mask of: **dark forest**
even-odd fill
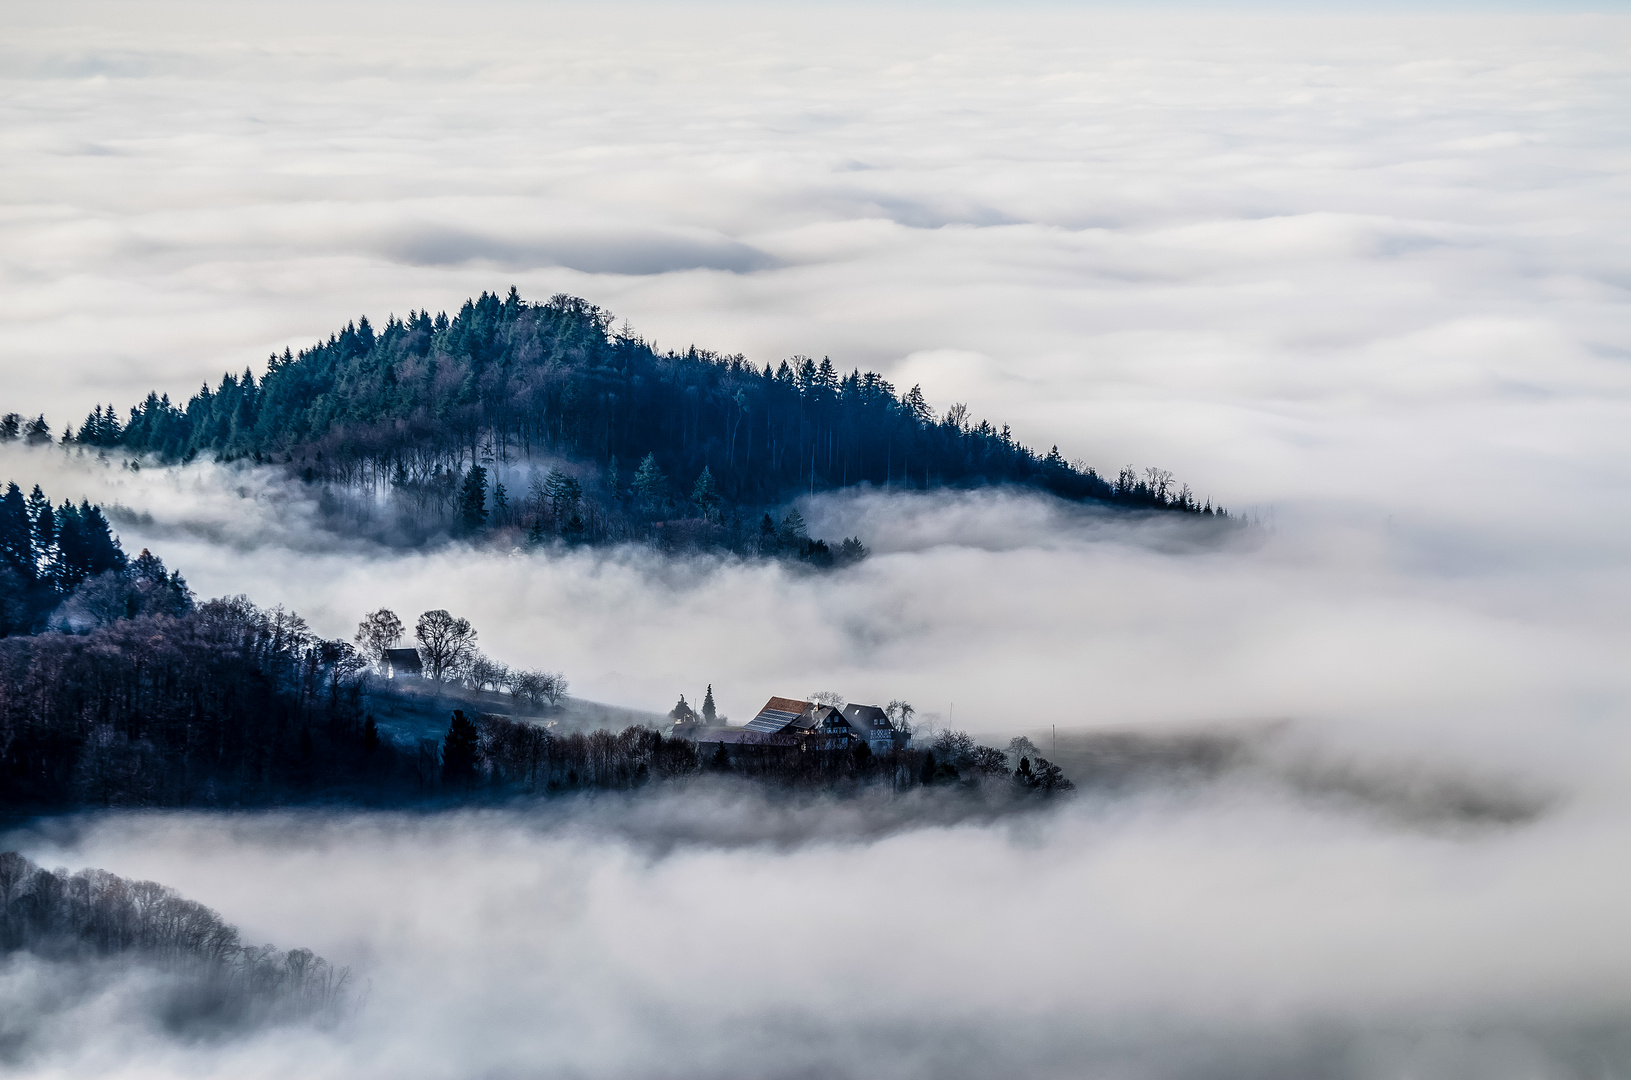
[[[695,348],[660,352],[591,303],[563,295],[540,304],[524,302],[512,287],[507,297],[484,293],[451,316],[416,310],[377,329],[365,317],[308,349],[269,357],[264,377],[227,375],[179,407],[155,392],[122,419],[114,406],[98,407],[62,441],[179,462],[199,457],[278,463],[313,481],[379,491],[459,532],[506,526],[570,540],[662,539],[809,554],[809,541],[761,515],[797,495],[863,484],[891,490],[1013,484],[1129,508],[1223,515],[1161,469],[1123,469],[1112,479],[1051,449],[1042,455],[1020,443],[1007,426],[972,420],[964,404],[935,413],[917,385],[902,393],[876,372],[842,374],[829,358],[793,357],[773,367]],[[488,469],[538,460],[553,462],[526,494],[488,485]],[[42,423],[12,416],[5,430],[39,442],[51,438]]]

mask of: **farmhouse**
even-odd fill
[[[886,753],[894,749],[905,747],[910,741],[910,734],[896,728],[883,708],[876,705],[848,704],[843,708],[843,716],[857,739],[867,742],[874,755]]]
[[[873,705],[849,705],[841,710],[830,705],[782,697],[772,697],[742,729],[685,730],[682,736],[697,738],[699,745],[721,743],[733,747],[758,747],[806,750],[843,751],[864,743],[876,755],[907,746],[911,735],[896,728],[883,708]],[[682,734],[681,725],[675,724],[675,734]]]
[[[415,649],[389,649],[384,651],[383,666],[387,678],[422,677],[423,671],[420,657]]]

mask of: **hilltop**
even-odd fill
[[[695,349],[661,352],[593,304],[565,295],[529,304],[512,288],[506,297],[484,293],[451,316],[414,310],[377,328],[365,317],[304,350],[271,356],[259,381],[249,369],[203,388],[182,406],[154,392],[121,419],[114,406],[98,407],[64,441],[178,462],[197,458],[282,464],[307,481],[380,493],[421,527],[418,535],[511,528],[539,541],[587,542],[641,538],[677,546],[720,545],[829,562],[862,555],[859,543],[831,551],[781,512],[793,496],[857,485],[913,490],[1007,484],[1124,508],[1228,516],[1159,469],[1122,470],[1112,478],[1053,449],[1041,454],[1021,443],[1008,426],[973,420],[962,403],[936,414],[917,385],[902,393],[877,372],[842,372],[829,360],[797,356],[758,368],[742,357]]]

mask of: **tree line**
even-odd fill
[[[13,481],[0,496],[0,636],[36,631],[55,610],[84,583],[107,574],[127,574],[133,591],[155,586],[154,575],[162,569],[140,559],[131,565],[100,508],[84,500],[77,506],[66,500],[56,507],[36,483],[27,497]],[[185,591],[185,583],[179,577],[162,583],[173,591]]]
[[[737,777],[778,787],[835,789],[880,783],[900,792],[921,787],[1005,789],[1017,796],[1050,796],[1074,789],[1057,765],[1019,754],[1009,766],[1010,753],[977,744],[965,731],[943,731],[925,748],[898,747],[876,755],[864,741],[846,749],[823,749],[818,740],[804,745],[770,739],[758,744],[702,743],[638,725],[615,731],[559,733],[541,725],[490,714],[469,717],[455,710],[445,738],[421,742],[422,784],[450,794],[537,795],[584,789],[626,790],[696,777]]]
[[[799,356],[760,369],[741,356],[696,349],[661,351],[595,305],[561,294],[544,303],[527,303],[512,288],[507,296],[484,293],[451,316],[415,310],[376,329],[365,316],[307,349],[270,356],[263,376],[227,374],[180,405],[154,392],[122,417],[113,406],[98,406],[61,441],[184,461],[197,456],[282,462],[309,479],[386,489],[403,506],[465,531],[504,526],[572,541],[641,537],[696,542],[759,543],[760,512],[798,495],[864,483],[893,490],[1011,483],[1127,507],[1223,515],[1159,468],[1106,476],[1051,449],[1043,455],[1020,443],[1008,426],[973,420],[963,403],[936,413],[918,385],[901,392],[877,372],[841,372],[830,359]],[[526,496],[489,482],[487,471],[542,459],[557,461],[553,471],[531,470],[535,486]],[[49,427],[13,416],[12,437],[49,442]]]
[[[408,633],[401,619],[384,607],[364,617],[352,642],[322,639],[299,614],[282,607],[261,608],[242,595],[196,603],[181,577],[146,550],[134,561],[80,581],[57,606],[48,632],[17,633],[0,640],[0,806],[32,810],[103,806],[249,806],[332,800],[380,804],[591,789],[624,789],[711,772],[794,786],[886,782],[895,788],[952,783],[981,784],[999,776],[1019,789],[1053,792],[1065,785],[1050,765],[1021,760],[1010,770],[1002,752],[975,745],[962,733],[942,733],[931,747],[874,755],[864,746],[842,753],[769,746],[719,748],[701,755],[696,743],[640,726],[619,731],[567,732],[503,715],[454,713],[445,737],[402,746],[383,736],[368,708],[368,677]],[[437,608],[422,614],[414,626],[415,653],[429,678],[509,694],[518,712],[560,704],[569,687],[562,673],[497,665],[481,653],[470,621]],[[711,686],[703,710],[712,712]]]
[[[556,706],[567,694],[569,684],[563,673],[537,669],[513,668],[490,659],[477,648],[477,632],[468,619],[457,617],[440,608],[422,613],[414,628],[415,649],[425,677],[441,682],[456,682],[474,689],[508,693],[517,705]],[[361,655],[382,675],[387,674],[386,654],[404,640],[405,626],[395,612],[382,608],[363,617],[354,638]]]
[[[349,995],[350,969],[336,967],[307,949],[280,950],[270,945],[246,946],[237,928],[225,922],[217,912],[153,881],[131,881],[100,869],[86,869],[73,873],[45,870],[16,852],[0,852],[0,955],[25,951],[53,960],[104,958],[136,960],[184,977],[191,992],[182,1003],[190,1020],[222,1024],[254,1019],[291,1019],[337,1009]]]

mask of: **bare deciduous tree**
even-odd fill
[[[1019,760],[1025,758],[1035,761],[1039,756],[1039,748],[1026,736],[1016,736],[1010,740],[1006,750],[1008,757],[1012,759],[1014,766],[1017,767]]]
[[[388,609],[383,608],[369,614],[360,622],[354,639],[362,654],[376,666],[382,663],[385,651],[394,647],[400,642],[404,633],[404,626],[396,614]]]
[[[464,671],[465,680],[473,687],[480,690],[497,689],[511,682],[511,673],[507,667],[490,659],[478,651],[473,650]]]
[[[454,617],[444,609],[436,609],[422,614],[416,626],[415,635],[428,677],[440,681],[455,673],[473,652],[477,635],[469,620]]]

